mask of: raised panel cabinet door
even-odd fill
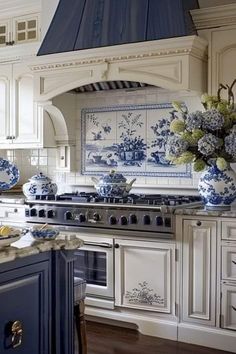
[[[183,241],[183,292],[182,301],[183,317],[183,321],[193,322],[215,326],[216,321],[215,314],[215,306],[216,268],[216,221],[184,220]]]
[[[234,330],[236,330],[236,283],[232,284],[228,283],[224,283],[222,286],[222,291],[221,312],[221,326],[222,328],[226,328]]]
[[[125,240],[116,240],[115,257],[115,305],[130,308],[168,313],[173,312],[174,294],[174,284],[175,278],[174,263],[175,245],[170,243],[152,242]]]
[[[11,90],[11,85],[12,69],[12,65],[1,65],[0,70],[0,143],[5,145],[7,144],[11,144],[10,135],[10,112]]]
[[[38,119],[36,103],[34,103],[33,92],[33,77],[26,65],[22,64],[13,64],[13,92],[14,98],[14,123],[13,134],[14,144],[23,144],[30,147],[34,142],[34,144],[40,141],[39,132],[40,128]]]
[[[235,42],[236,34],[236,28],[219,27],[213,30],[211,34],[211,51],[210,55],[211,61],[211,68],[210,72],[212,77],[211,78],[212,87],[211,88],[211,92],[216,93],[220,83],[226,84],[230,85],[236,76],[236,69],[235,65],[236,55],[236,40]],[[235,95],[235,89],[234,92]]]
[[[49,331],[48,292],[48,262],[43,262],[38,265],[31,265],[0,274],[0,301],[1,305],[0,314],[0,354],[7,354],[16,353],[21,354],[49,354],[48,348],[49,339],[48,335]]]

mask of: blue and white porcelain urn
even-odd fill
[[[207,210],[230,210],[231,205],[236,198],[236,174],[230,166],[222,171],[218,169],[216,165],[213,165],[208,167],[202,174],[199,181],[198,188],[199,193],[204,203]]]
[[[95,187],[98,194],[102,197],[107,197],[122,198],[126,197],[131,189],[134,182],[135,182],[136,178],[132,179],[128,184],[126,178],[120,173],[118,173],[114,170],[110,170],[112,171],[108,174],[104,175],[98,180],[97,178],[93,177],[91,178],[95,184]]]
[[[52,183],[51,179],[46,176],[42,173],[37,174],[39,175],[35,175],[30,178],[28,182],[23,185],[23,192],[25,196],[29,199],[35,199],[36,196],[42,196],[55,195],[57,191],[57,185],[54,183]]]

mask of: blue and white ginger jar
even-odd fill
[[[102,197],[110,197],[123,198],[127,196],[132,187],[132,184],[135,182],[136,178],[132,179],[128,184],[126,179],[121,173],[117,173],[113,169],[110,173],[103,176],[98,180],[97,178],[93,177],[91,178],[95,184],[95,187],[98,194]]]
[[[230,210],[232,202],[236,199],[236,175],[230,166],[226,169],[222,171],[218,169],[216,165],[213,165],[203,172],[200,178],[198,186],[198,190],[201,197],[205,205],[206,209],[211,210]]]
[[[57,185],[54,183],[52,183],[50,178],[47,177],[42,173],[37,174],[39,175],[35,175],[29,179],[29,182],[28,182],[23,185],[23,192],[25,196],[29,199],[35,199],[36,196],[40,196],[55,195],[57,191]]]

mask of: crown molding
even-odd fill
[[[59,70],[62,68],[66,68],[77,67],[83,65],[94,65],[104,63],[105,66],[112,62],[116,62],[149,59],[169,56],[190,55],[202,60],[206,60],[207,50],[207,42],[203,39],[197,36],[187,36],[168,39],[134,43],[117,46],[105,47],[65,53],[51,54],[36,58],[30,67],[32,71]]]
[[[218,6],[214,7],[198,9],[192,10],[190,11],[195,25],[197,30],[206,29],[224,26],[235,25],[236,23],[236,4],[230,4],[228,5]]]
[[[15,17],[21,15],[25,15],[31,13],[40,12],[41,10],[41,1],[37,0],[0,0],[1,1],[0,14],[1,19]]]

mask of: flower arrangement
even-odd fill
[[[232,91],[236,78],[231,85],[226,85],[220,84],[218,91],[217,96],[211,96],[207,94],[202,94],[201,101],[205,109],[205,112],[197,111],[189,113],[187,108],[179,102],[173,102],[173,106],[175,110],[175,116],[170,125],[170,131],[175,134],[169,136],[166,148],[166,158],[175,164],[193,163],[193,169],[196,171],[201,171],[214,162],[220,171],[222,171],[227,168],[230,162],[236,162],[236,113],[234,105],[234,96]],[[228,96],[227,100],[221,98],[221,90],[227,90]]]

